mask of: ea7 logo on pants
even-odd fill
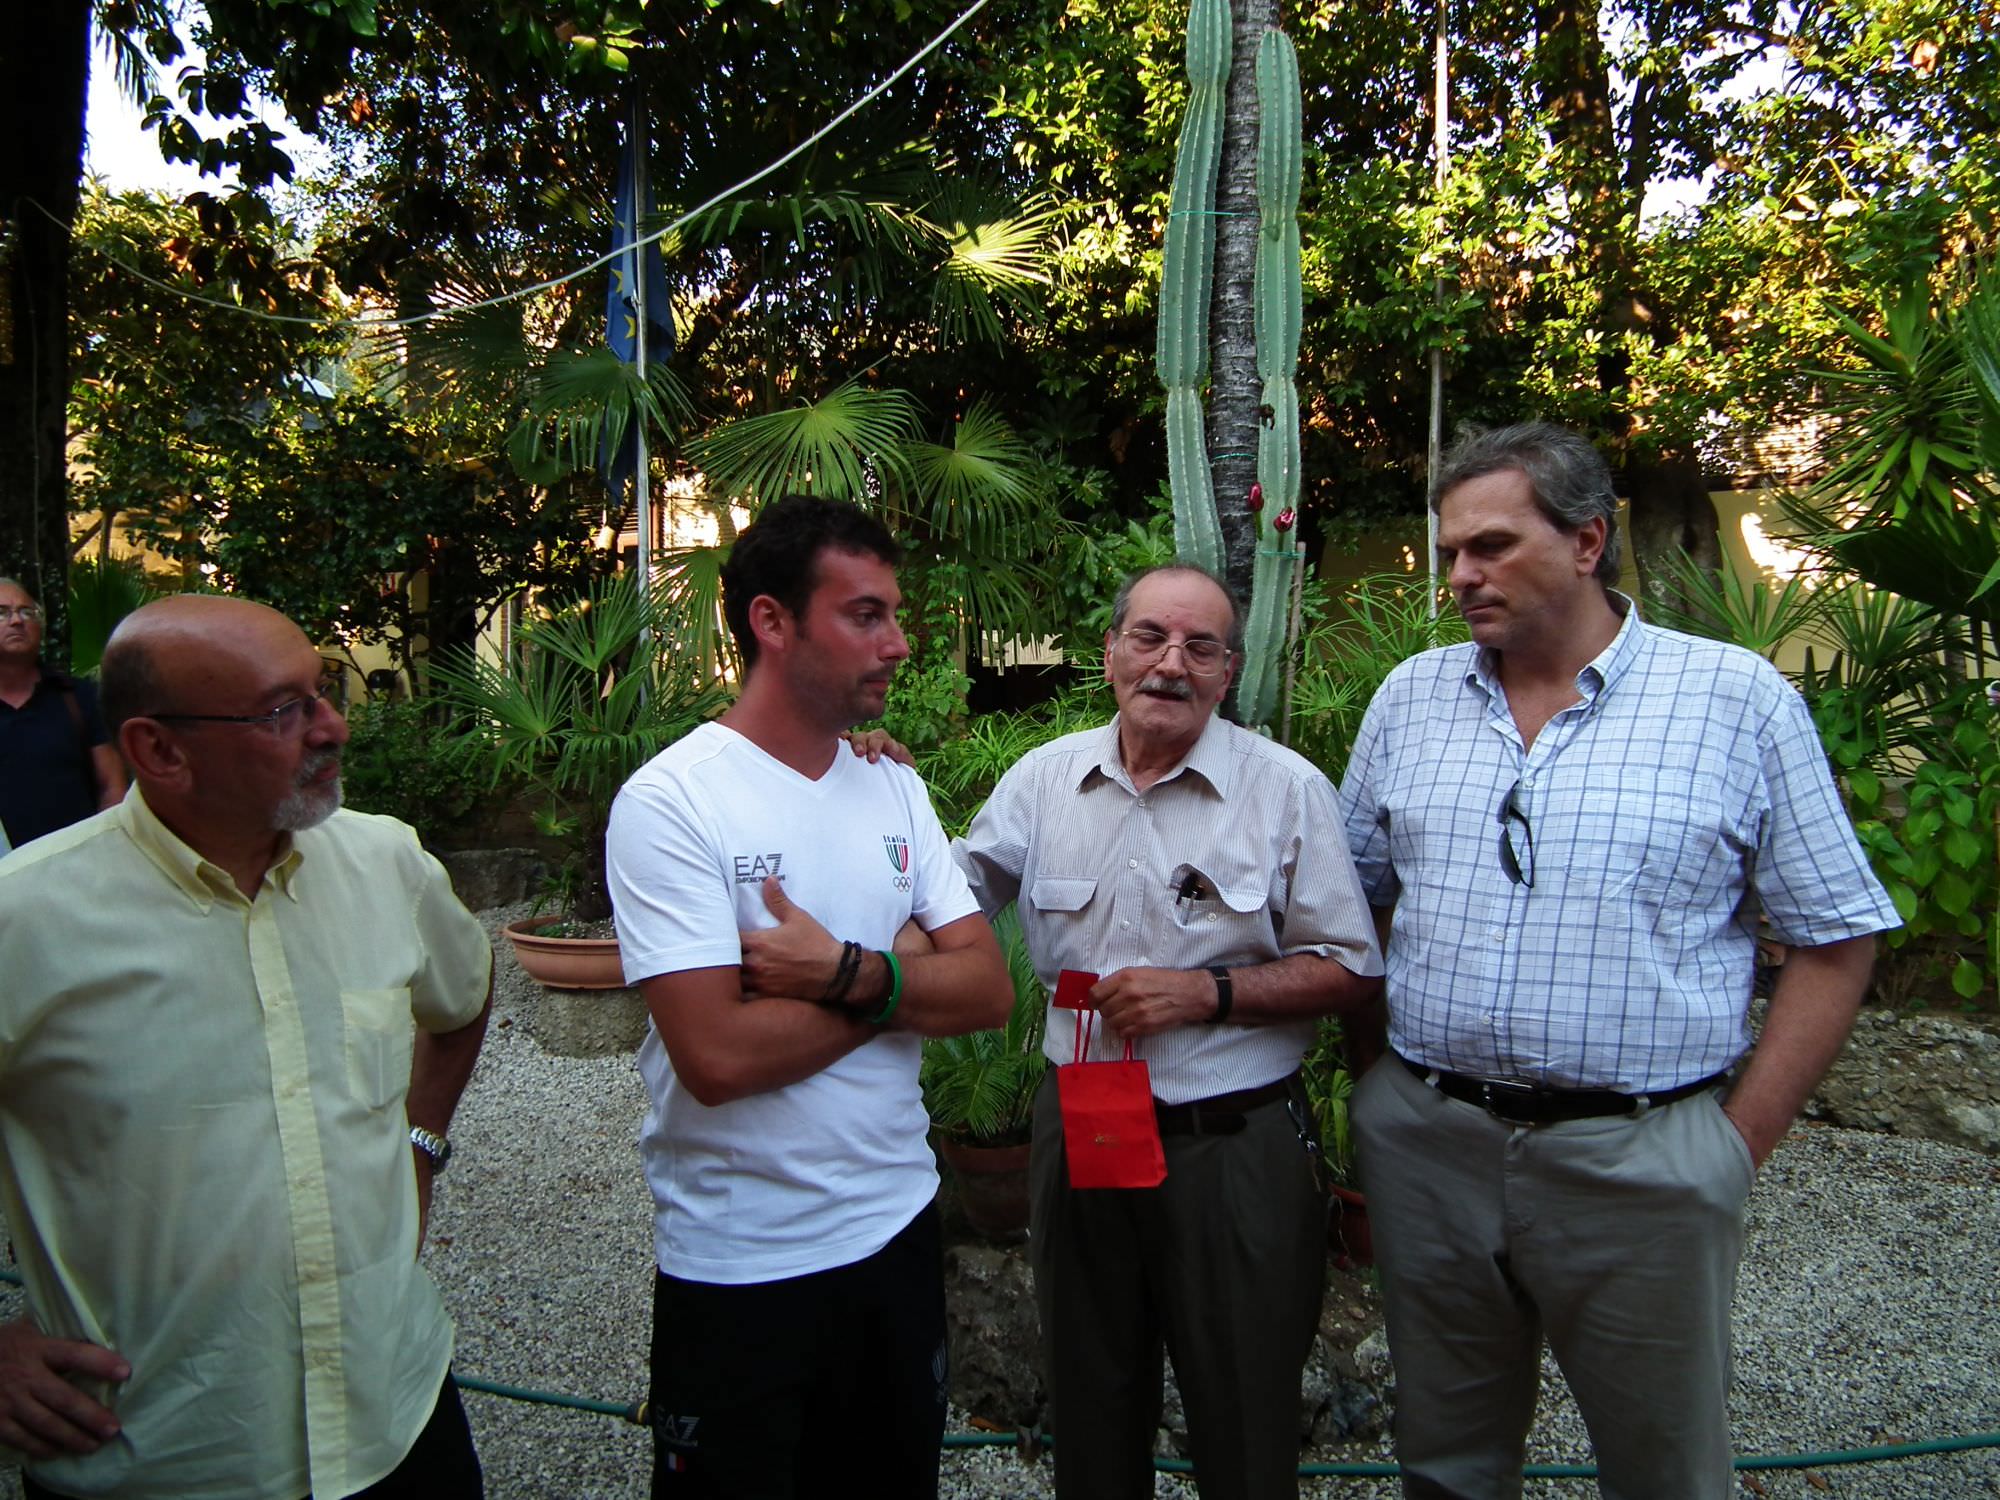
[[[691,1448],[699,1446],[697,1433],[700,1420],[699,1416],[662,1414],[653,1420],[656,1429],[664,1440],[677,1446]]]
[[[737,884],[761,883],[765,878],[779,876],[782,853],[738,855],[733,857],[734,879]]]

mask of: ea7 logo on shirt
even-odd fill
[[[733,857],[735,884],[761,883],[764,879],[779,876],[782,853],[753,855],[737,855]]]
[[[909,891],[913,886],[909,875],[910,857],[908,839],[898,835],[883,835],[883,845],[890,865],[897,873],[893,884],[898,891]]]

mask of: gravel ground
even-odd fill
[[[1797,1129],[1766,1166],[1754,1197],[1737,1305],[1736,1442],[1744,1453],[1809,1452],[2000,1430],[2000,1163],[1933,1143],[1820,1128]],[[427,1260],[457,1321],[459,1374],[627,1404],[643,1395],[650,1324],[650,1207],[633,1146],[644,1093],[630,1058],[568,1059],[547,1055],[531,1036],[537,988],[503,955],[493,1028],[454,1126],[455,1162],[440,1184]],[[608,1417],[469,1392],[466,1398],[493,1500],[641,1500],[646,1494],[650,1444],[642,1430]],[[1944,1497],[2000,1496],[2000,1449],[1893,1462],[1762,1473],[1744,1491],[1771,1496]],[[1048,1496],[1048,1466],[1025,1464],[1008,1449],[948,1453],[943,1492],[950,1497]],[[1534,1462],[1588,1462],[1590,1451],[1579,1420],[1551,1366],[1530,1448]],[[1390,1481],[1322,1479],[1305,1484],[1306,1496],[1387,1497],[1398,1492]],[[828,1454],[826,1493],[869,1493],[852,1456]],[[1589,1481],[1530,1481],[1530,1496],[1593,1495]],[[1389,1458],[1386,1445],[1309,1454],[1327,1462]],[[1194,1496],[1190,1481],[1162,1475],[1157,1496]],[[0,1319],[19,1312],[19,1293],[0,1285]],[[0,1500],[18,1497],[15,1470],[0,1467]],[[492,929],[523,908],[483,914]]]

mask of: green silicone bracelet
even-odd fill
[[[903,986],[903,974],[899,961],[891,951],[878,950],[888,967],[891,977],[891,986],[885,1003],[880,1011],[869,1018],[871,1024],[879,1026],[887,1024],[897,1008],[901,998]]]

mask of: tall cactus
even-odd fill
[[[1201,389],[1209,368],[1208,313],[1213,278],[1215,181],[1220,156],[1224,98],[1232,58],[1228,0],[1191,0],[1185,41],[1190,98],[1179,143],[1165,239],[1155,365],[1167,395],[1168,456],[1177,556],[1221,574],[1224,550],[1205,441]]]
[[[1295,529],[1301,491],[1299,418],[1295,376],[1302,321],[1301,248],[1297,214],[1302,168],[1302,106],[1296,53],[1287,35],[1273,27],[1263,35],[1256,62],[1260,118],[1256,181],[1260,228],[1252,294],[1257,363],[1265,413],[1257,453],[1258,481],[1251,498],[1258,538],[1251,599],[1245,622],[1245,661],[1237,699],[1238,714],[1248,726],[1268,724],[1276,709],[1287,636],[1287,601],[1304,554]],[[1224,551],[1204,436],[1200,387],[1208,368],[1208,320],[1215,238],[1213,208],[1224,91],[1231,63],[1228,0],[1191,0],[1187,33],[1190,98],[1179,144],[1165,245],[1156,362],[1167,396],[1167,437],[1177,556],[1222,575]]]
[[[1260,221],[1253,299],[1257,363],[1266,417],[1258,441],[1258,481],[1264,503],[1255,514],[1258,536],[1238,709],[1246,724],[1267,724],[1276,709],[1287,631],[1287,604],[1295,572],[1304,562],[1295,524],[1301,493],[1299,413],[1295,377],[1302,321],[1301,245],[1297,214],[1302,172],[1302,107],[1296,52],[1285,33],[1271,28],[1262,38],[1256,63],[1261,125],[1256,179]]]

